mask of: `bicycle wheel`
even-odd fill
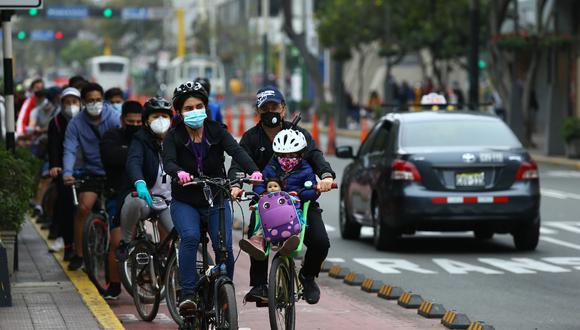
[[[179,278],[177,260],[177,254],[173,254],[169,260],[166,268],[165,281],[165,294],[166,304],[172,318],[176,322],[180,328],[184,327],[184,318],[179,314],[178,307],[178,300],[180,288],[179,283]],[[203,274],[202,253],[202,247],[199,245],[197,256],[197,265],[196,270],[199,274]],[[207,256],[209,265],[213,265],[215,263],[209,254]]]
[[[131,271],[133,299],[139,315],[145,321],[151,322],[156,317],[161,299],[160,294],[161,283],[157,282],[159,280],[158,271],[158,267],[156,263],[155,249],[151,243],[146,241],[141,240],[136,243],[133,251],[130,256],[131,260]]]
[[[234,285],[231,283],[224,283],[218,290],[218,300],[215,305],[217,313],[215,329],[238,329],[238,323],[237,306]]]
[[[91,213],[84,224],[83,233],[83,256],[85,269],[89,278],[102,294],[106,289],[108,281],[108,261],[109,239],[109,227],[107,221],[102,214],[95,213]]]
[[[270,324],[271,330],[286,329],[294,329],[295,325],[295,308],[294,285],[293,276],[294,270],[289,268],[288,264],[283,257],[276,256],[273,260],[269,275],[268,300],[268,305]]]
[[[131,251],[134,249],[130,248],[132,249],[128,252],[128,256],[127,259],[123,262],[118,262],[117,265],[122,284],[126,291],[132,296],[133,294],[132,290],[131,271]]]

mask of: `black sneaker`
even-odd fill
[[[179,314],[183,316],[187,316],[191,315],[195,312],[197,308],[196,297],[194,294],[184,294],[180,302],[178,307],[179,309]]]
[[[119,244],[115,253],[116,258],[118,262],[124,262],[128,257],[128,248],[129,244],[121,240]]]
[[[66,246],[65,244],[63,260],[66,261],[70,261],[75,255],[75,254],[74,250],[72,246]]]
[[[305,277],[300,271],[299,279],[303,286],[304,287],[303,292],[303,297],[306,302],[310,304],[315,304],[319,302],[320,296],[320,290],[313,277]]]
[[[74,255],[70,260],[70,262],[68,266],[68,270],[71,271],[75,271],[82,267],[83,265],[83,257],[81,257],[77,255]]]
[[[244,298],[244,302],[268,302],[268,288],[266,284],[262,284],[264,285],[260,285],[252,287],[250,291],[246,294]]]
[[[121,293],[121,288],[120,283],[110,283],[109,286],[106,291],[102,295],[105,300],[117,300],[119,297]]]

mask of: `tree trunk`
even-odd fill
[[[358,61],[358,104],[359,108],[365,106],[364,99],[364,66],[366,58],[366,54],[362,47],[357,48],[357,50],[359,56]]]
[[[308,75],[311,80],[315,93],[312,108],[317,110],[324,99],[323,79],[319,71],[318,62],[318,58],[308,50],[307,43],[306,45],[305,31],[299,34],[295,31],[292,25],[292,2],[289,0],[282,0],[282,9],[284,18],[283,25],[283,29],[287,36],[298,49],[304,61]]]
[[[530,107],[531,103],[531,93],[532,91],[538,64],[538,60],[540,56],[539,51],[533,51],[532,58],[530,64],[527,71],[524,83],[522,97],[522,106],[524,125],[524,144],[529,147],[534,147],[532,136],[535,124],[534,115],[535,115]]]

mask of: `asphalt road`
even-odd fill
[[[477,241],[472,232],[458,233],[434,233],[420,232],[414,236],[405,236],[393,251],[385,252],[376,251],[372,243],[372,228],[363,228],[361,240],[350,241],[340,238],[338,217],[339,193],[335,191],[326,194],[320,199],[332,246],[329,256],[330,260],[341,263],[350,268],[387,283],[396,285],[419,294],[424,298],[442,303],[447,309],[454,309],[469,316],[473,320],[485,321],[499,329],[580,329],[580,306],[577,302],[580,292],[580,171],[573,171],[566,168],[540,164],[542,195],[542,228],[540,245],[535,252],[519,252],[515,250],[511,235],[496,235],[490,241]],[[328,156],[340,182],[343,170],[349,161]],[[338,144],[358,145],[356,140],[341,139]]]

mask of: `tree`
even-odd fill
[[[306,39],[305,31],[298,33],[295,31],[292,25],[292,0],[283,0],[281,5],[283,16],[283,30],[291,41],[298,49],[302,57],[303,57],[307,72],[313,84],[315,94],[315,98],[312,107],[317,110],[324,100],[323,80],[318,67],[318,58],[308,50]]]
[[[71,64],[75,62],[75,61],[82,65],[89,58],[94,56],[100,52],[100,47],[93,42],[89,40],[77,39],[70,42],[61,52],[61,57],[64,63]]]

